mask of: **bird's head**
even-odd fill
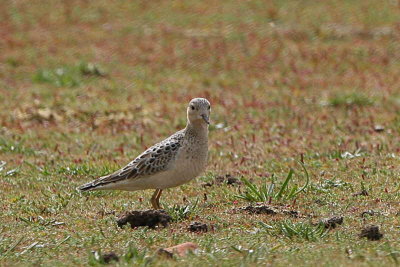
[[[208,125],[210,122],[210,116],[211,108],[210,103],[207,99],[203,98],[195,98],[190,101],[190,102],[187,109],[187,113],[188,121],[193,124],[197,124],[202,125],[200,124]]]

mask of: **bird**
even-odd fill
[[[159,200],[164,189],[180,186],[192,180],[202,173],[205,169],[207,164],[208,150],[208,136],[210,120],[211,106],[209,101],[204,98],[194,98],[189,103],[187,110],[187,122],[185,128],[173,134],[164,140],[152,146],[122,168],[108,175],[103,176],[88,183],[81,185],[77,189],[83,192],[97,190],[114,190],[133,191],[151,189],[155,189],[151,199],[152,207],[157,210],[162,209]]]

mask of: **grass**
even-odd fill
[[[3,138],[0,138],[0,151],[3,153],[13,153],[20,154],[31,155],[35,153],[36,152],[32,149],[23,145],[23,142],[19,141],[8,140]]]
[[[114,251],[121,259],[111,265],[183,266],[246,266],[263,265],[286,266],[397,266],[399,261],[399,220],[400,182],[398,135],[400,131],[400,52],[399,31],[400,9],[397,1],[217,1],[113,1],[48,1],[45,9],[40,1],[5,1],[0,8],[0,259],[0,266],[81,266],[102,264],[100,256]],[[74,188],[96,177],[112,172],[128,162],[153,143],[184,127],[186,104],[192,97],[205,96],[212,102],[212,124],[210,128],[209,157],[207,172],[191,183],[163,192],[161,203],[175,218],[167,229],[119,229],[114,218],[125,211],[149,209],[152,191],[79,193]],[[260,215],[232,212],[257,201],[264,201],[293,210],[306,217],[289,218],[285,215]],[[190,241],[200,245],[196,254],[170,260],[160,258],[154,254],[159,249]],[[383,240],[373,242],[357,237],[364,224],[378,224],[384,234]],[[344,216],[344,224],[325,234],[313,222],[335,215]],[[242,185],[217,184],[206,186],[214,177],[229,174],[244,178]],[[214,226],[208,233],[191,233],[186,230],[193,220]],[[302,171],[297,162],[302,154],[308,175]]]
[[[294,170],[290,169],[289,173],[279,189],[279,191],[275,192],[276,183],[274,175],[272,175],[272,181],[268,187],[266,183],[258,187],[257,185],[244,178],[241,179],[246,187],[245,192],[235,196],[238,198],[246,200],[252,202],[271,202],[272,200],[277,201],[281,201],[294,199],[298,195],[306,190],[309,184],[309,176],[306,168],[302,162],[301,164],[305,174],[306,180],[305,184],[300,188],[295,184],[290,190],[289,185],[293,178]]]
[[[329,101],[329,103],[333,106],[366,106],[371,105],[373,104],[373,100],[363,94],[357,93],[351,93],[349,94],[343,93],[333,96]]]
[[[104,265],[109,263],[112,262],[116,263],[121,261],[122,264],[132,265],[133,264],[136,266],[148,266],[153,261],[153,257],[148,257],[146,254],[147,251],[141,251],[137,248],[131,243],[129,243],[126,252],[117,260],[112,260],[108,262],[104,260],[104,254],[99,251],[92,252],[89,254],[89,258],[88,263],[90,266],[95,266]]]
[[[74,66],[70,66],[60,67],[53,69],[39,69],[33,77],[32,81],[36,83],[47,83],[57,87],[76,87],[80,85],[85,81],[84,76],[105,76],[105,74],[99,67],[92,63],[82,62]]]
[[[274,227],[261,222],[261,226],[267,230],[269,234],[273,235],[282,236],[291,239],[303,240],[307,241],[314,242],[324,237],[328,234],[328,231],[323,224],[311,225],[310,223],[300,222],[293,222],[289,220],[279,221]]]
[[[175,205],[166,209],[167,213],[172,217],[172,221],[177,222],[183,221],[188,219],[196,215],[196,210],[198,203],[198,198],[194,203],[190,203],[186,205],[181,206],[179,205]]]

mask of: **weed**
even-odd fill
[[[322,223],[315,226],[309,223],[303,222],[295,222],[287,220],[277,222],[274,226],[271,226],[261,222],[260,224],[269,234],[274,235],[282,235],[290,239],[297,239],[309,241],[316,241],[326,236],[328,231]]]
[[[198,198],[193,204],[191,203],[182,206],[176,205],[173,206],[166,209],[168,214],[172,217],[172,221],[177,222],[179,222],[185,220],[189,218],[197,212]]]
[[[280,187],[278,191],[275,190],[276,186],[275,180],[273,175],[272,181],[268,186],[266,182],[263,185],[259,186],[242,177],[242,180],[245,186],[245,192],[235,196],[242,199],[252,202],[265,202],[273,200],[279,201],[280,200],[287,200],[294,199],[298,195],[306,190],[309,184],[309,176],[308,172],[303,163],[300,162],[301,165],[305,174],[306,180],[305,184],[300,188],[296,185],[293,185],[290,189],[289,185],[293,178],[294,170],[290,169],[289,173],[283,183]]]

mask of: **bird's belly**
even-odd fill
[[[198,163],[200,162],[195,162],[191,160],[182,160],[181,162],[177,162],[175,166],[166,172],[164,176],[150,178],[149,181],[156,186],[154,188],[164,189],[178,186],[187,183],[195,178],[204,170],[205,164]]]
[[[168,188],[171,182],[173,177],[173,173],[169,170],[163,172],[157,173],[153,175],[134,179],[128,179],[125,181],[118,183],[118,188],[113,188],[115,189],[119,189],[128,191],[132,191],[150,189],[161,189]]]
[[[117,187],[112,189],[119,189],[123,190],[132,191],[150,189],[164,189],[178,186],[188,182],[196,177],[201,172],[195,168],[188,168],[184,170],[175,170],[173,169],[150,176],[136,179],[127,179],[126,181],[118,183]]]
[[[188,182],[194,178],[196,177],[196,176],[190,173],[183,173],[177,172],[174,170],[170,170],[167,175],[160,177],[162,176],[156,177],[149,177],[149,181],[148,181],[152,186],[152,188],[164,189],[178,186]]]

